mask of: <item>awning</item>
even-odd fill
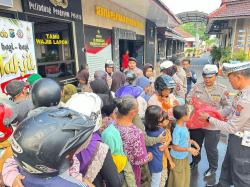
[[[181,22],[170,10],[164,3],[159,0],[122,0],[124,1],[118,0],[110,0],[120,6],[125,8],[137,14],[142,17],[147,19],[153,22],[158,26],[156,27],[170,27],[172,28],[178,26]]]

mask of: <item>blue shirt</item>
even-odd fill
[[[190,135],[189,137],[189,132],[186,126],[180,127],[177,123],[172,134],[172,143],[177,146],[182,148],[186,148],[190,147],[189,143]],[[187,157],[189,153],[187,152],[178,152],[171,149],[170,153],[173,158],[178,159],[183,159]]]
[[[87,187],[87,185],[85,185],[76,179],[68,175],[66,172],[58,176],[53,177],[49,178],[43,178],[32,175],[26,172],[21,170],[20,173],[25,177],[22,181],[23,185],[26,187]]]
[[[158,173],[162,171],[162,165],[163,151],[162,153],[159,149],[159,146],[161,146],[161,143],[157,143],[152,146],[147,146],[147,151],[152,153],[153,155],[153,160],[148,163],[149,169],[151,173]],[[156,131],[146,131],[146,132],[149,137],[157,137],[165,130],[162,128],[160,128]]]

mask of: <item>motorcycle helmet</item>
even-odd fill
[[[0,98],[0,142],[2,142],[6,140],[12,135],[13,131],[11,124],[16,118],[18,114],[17,109],[15,108],[17,108],[15,103],[9,100],[4,98]]]
[[[158,77],[157,78],[155,81],[155,90],[160,94],[162,93],[160,92],[164,89],[168,89],[173,90],[175,88],[176,84],[173,78],[167,75],[162,75]]]
[[[102,118],[101,114],[102,102],[101,98],[97,95],[93,93],[78,93],[76,94],[75,94],[69,99],[65,105],[65,107],[66,107],[73,110],[85,115],[91,118],[94,122],[96,126],[93,132],[98,131],[102,124]]]
[[[114,68],[114,62],[111,60],[107,60],[105,64],[105,68],[111,67],[109,68]]]
[[[91,136],[95,126],[93,122],[90,118],[72,110],[65,108],[49,107],[47,110],[24,120],[19,125],[13,134],[12,142],[11,143],[14,157],[20,167],[25,171],[39,177],[52,177],[64,172],[71,166],[73,154],[84,146],[86,149],[89,137]]]
[[[129,70],[125,72],[126,80],[129,84],[133,84],[136,78],[136,74],[132,71],[129,71]]]
[[[33,104],[34,104],[35,108],[42,107],[46,107],[55,106],[59,104],[61,97],[61,90],[59,84],[55,81],[51,79],[47,78],[43,78],[39,80],[33,85],[31,92]]]

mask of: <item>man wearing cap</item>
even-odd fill
[[[22,81],[15,80],[11,80],[6,86],[6,90],[7,94],[11,96],[14,102],[16,103],[18,111],[17,121],[18,123],[20,122],[27,116],[28,112],[34,108],[32,101],[29,97],[28,92],[27,86],[28,84]]]
[[[110,89],[111,87],[112,81],[112,77],[114,69],[114,62],[111,60],[107,60],[105,64],[105,70],[107,74],[107,82]]]
[[[177,73],[177,67],[172,63],[174,62],[170,61],[167,60],[163,62],[160,65],[160,70],[162,74],[165,74],[172,77],[175,81],[176,83],[176,87],[174,88],[174,92],[173,92],[175,96],[179,97],[184,99],[186,95],[186,90],[183,81],[178,77],[176,73]]]
[[[209,121],[211,127],[219,129],[225,132],[229,133],[228,145],[225,157],[223,162],[222,169],[219,181],[219,184],[211,186],[218,187],[228,187],[232,185],[236,187],[250,187],[250,122],[250,62],[243,62],[245,63],[231,64],[223,64],[223,71],[228,74],[229,81],[234,89],[239,90],[239,93],[234,100],[232,107],[232,112],[227,122],[221,121],[214,118],[205,113],[201,114],[201,118],[205,120]]]
[[[228,93],[226,87],[220,84],[216,81],[218,70],[217,65],[206,64],[203,69],[202,77],[204,81],[200,83],[196,83],[188,94],[187,99],[188,102],[191,102],[192,98],[195,97],[202,102],[206,103],[218,110],[222,115],[226,117],[230,112],[231,108],[230,101],[228,97]],[[218,152],[217,147],[220,137],[220,130],[217,128],[211,126],[207,126],[209,127],[198,129],[190,129],[190,138],[197,142],[201,148],[204,140],[205,148],[208,160],[209,166],[208,170],[204,174],[205,178],[211,176],[216,172],[218,165]],[[201,158],[200,154],[194,158],[194,156],[191,164],[191,168],[196,168]]]
[[[137,67],[137,60],[135,58],[131,57],[130,56],[128,64],[128,68],[125,69],[124,72],[129,71],[133,71],[136,75],[137,78],[141,77],[142,75],[143,77],[143,71]]]

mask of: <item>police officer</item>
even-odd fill
[[[250,62],[244,62],[246,63],[230,64],[224,64],[223,69],[228,75],[229,80],[231,84],[234,89],[239,90],[239,94],[235,97],[232,108],[232,112],[227,122],[220,121],[212,117],[205,113],[201,114],[201,118],[208,121],[211,125],[212,128],[216,128],[228,133],[229,133],[228,147],[226,153],[222,167],[221,176],[220,174],[219,184],[213,186],[220,187],[228,187],[233,184],[236,187],[249,187],[250,185],[250,120]]]
[[[200,83],[196,83],[193,87],[189,93],[187,97],[187,101],[190,102],[194,96],[199,99],[198,100],[208,104],[213,107],[217,109],[223,116],[227,116],[230,112],[231,106],[228,97],[227,90],[225,86],[220,84],[216,81],[217,77],[218,69],[216,65],[206,64],[203,69],[202,77],[204,81]],[[208,160],[209,167],[204,174],[205,178],[211,176],[216,172],[218,164],[218,152],[217,147],[220,137],[220,132],[217,128],[209,126],[209,127],[197,129],[190,129],[190,138],[197,142],[202,148],[203,140]],[[194,158],[194,155],[191,165],[190,163],[191,168],[196,168],[201,158],[200,154]]]

